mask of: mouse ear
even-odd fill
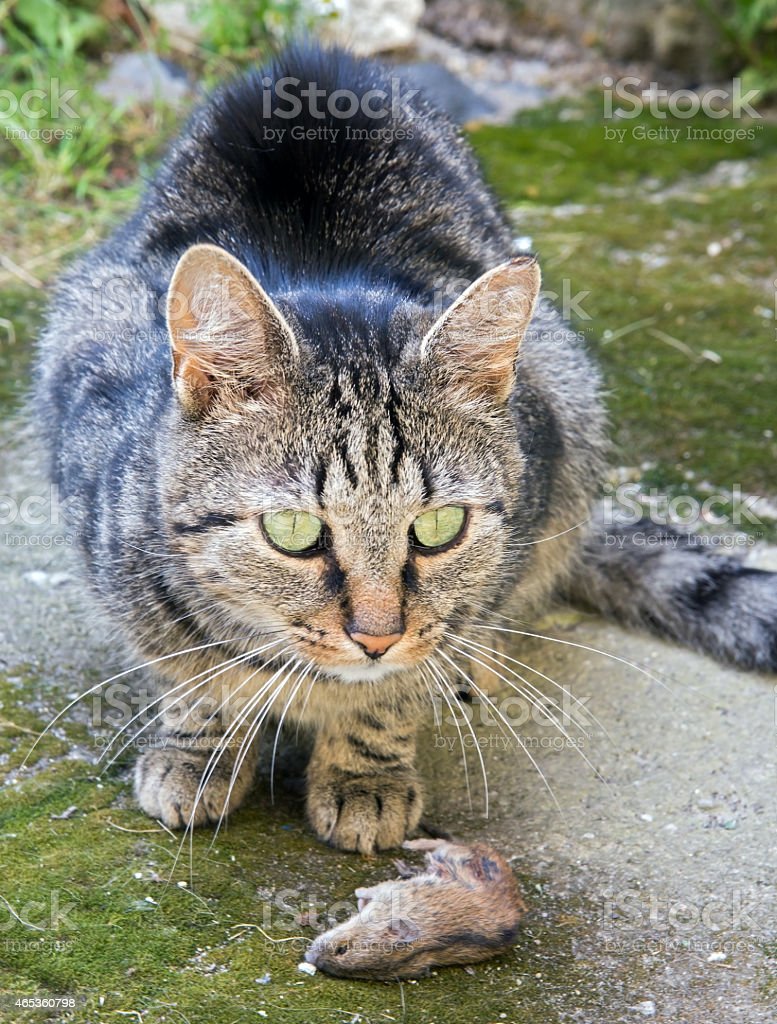
[[[392,919],[388,929],[389,936],[397,942],[408,943],[416,941],[419,937],[421,933],[421,928],[408,917],[397,917]]]
[[[487,852],[476,851],[465,863],[464,865],[473,878],[481,882],[488,882],[500,879],[503,875],[503,871],[501,865]]]
[[[353,891],[357,899],[357,903],[358,911],[362,911],[374,898],[378,891],[378,886],[372,887],[360,887]]]

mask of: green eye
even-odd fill
[[[317,547],[324,525],[318,517],[308,512],[291,510],[280,510],[280,511],[263,514],[262,520],[265,532],[271,543],[282,551],[296,554],[306,552]]]
[[[426,548],[436,548],[444,546],[454,540],[461,532],[464,525],[466,516],[465,509],[460,506],[451,505],[424,513],[416,518],[413,523],[412,530],[415,539],[420,546]]]

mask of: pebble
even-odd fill
[[[124,53],[113,57],[107,77],[95,88],[99,94],[122,106],[130,106],[134,104],[149,104],[159,99],[176,107],[190,94],[190,87],[184,72],[150,53]]]
[[[654,1000],[643,1000],[632,1008],[643,1016],[647,1017],[651,1017],[655,1016],[656,1010],[656,1006]]]
[[[297,970],[307,975],[312,976],[316,974],[317,970],[316,965],[304,961],[297,964]]]

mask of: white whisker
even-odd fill
[[[487,664],[477,658],[473,654],[459,648],[452,644],[448,644],[454,650],[478,664],[511,687],[529,702],[531,706],[539,710],[548,718],[561,734],[580,755],[600,781],[605,781],[598,770],[592,763],[584,751],[577,746],[567,731],[555,715],[550,714],[530,693],[512,684],[507,678]]]
[[[441,649],[437,651],[457,672],[463,676],[478,695],[495,713],[498,721],[503,723],[524,752],[538,773],[553,802],[558,810],[561,811],[561,807],[544,773],[522,739],[507,721],[493,702],[471,677],[465,673],[447,653]],[[504,728],[500,726],[504,732]]]

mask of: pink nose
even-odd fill
[[[368,656],[374,659],[378,658],[384,654],[388,649],[399,641],[403,634],[398,632],[387,635],[379,636],[358,632],[348,632],[349,637],[366,652]]]

